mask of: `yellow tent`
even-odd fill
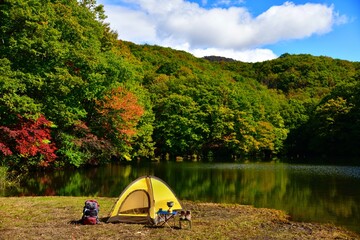
[[[160,210],[169,210],[168,202],[173,202],[172,210],[178,210],[182,209],[181,204],[169,186],[162,180],[154,176],[143,176],[130,183],[120,195],[113,207],[107,222],[142,223],[155,223],[156,216],[156,212]]]

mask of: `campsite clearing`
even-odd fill
[[[154,228],[140,224],[110,223],[103,223],[96,225],[79,225],[73,223],[81,218],[84,201],[92,197],[12,197],[6,198],[2,197],[0,201],[0,239],[208,239],[337,239],[360,239],[360,235],[332,225],[328,225],[309,223],[302,223],[290,221],[288,216],[281,211],[240,205],[228,204],[200,203],[196,202],[182,201],[184,208],[192,210],[193,217],[193,228],[189,230],[168,227]],[[109,198],[95,197],[100,204],[100,218],[106,218],[117,198]]]

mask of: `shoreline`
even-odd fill
[[[218,239],[360,239],[360,234],[331,224],[308,223],[292,221],[283,211],[236,204],[225,204],[181,201],[185,209],[192,210],[192,230],[173,228],[167,226],[159,228],[148,227],[141,224],[127,224],[121,223],[111,224],[101,223],[95,226],[72,224],[70,223],[80,219],[82,215],[82,209],[85,199],[96,199],[100,204],[99,218],[106,218],[117,198],[97,197],[63,197],[57,196],[51,197],[45,196],[37,197],[0,197],[0,213],[2,217],[0,221],[0,239],[170,239]]]

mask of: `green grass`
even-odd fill
[[[276,210],[255,208],[250,206],[227,204],[199,203],[183,201],[184,208],[192,211],[193,225],[191,230],[166,227],[154,228],[138,224],[109,224],[103,223],[93,226],[87,226],[70,223],[81,219],[83,203],[89,197],[11,197],[7,198],[0,198],[0,239],[165,239],[207,239],[295,239],[360,239],[359,235],[332,225],[293,222],[289,220],[287,215],[280,211]],[[95,198],[100,204],[100,218],[106,218],[116,198]]]

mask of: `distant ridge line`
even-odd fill
[[[231,58],[228,58],[219,56],[215,56],[211,55],[213,56],[204,56],[203,59],[206,59],[213,62],[234,62],[237,61]]]

